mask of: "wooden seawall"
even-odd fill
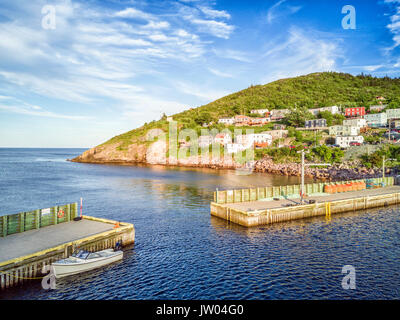
[[[25,251],[21,249],[24,253],[32,246],[31,253],[7,259],[12,253],[0,252],[0,288],[3,289],[14,286],[19,285],[31,280],[44,278],[45,274],[42,273],[44,266],[48,266],[53,262],[60,259],[69,257],[76,248],[84,249],[92,252],[114,247],[117,241],[121,241],[124,246],[134,243],[135,235],[135,230],[133,224],[118,222],[110,220],[91,217],[84,215],[82,220],[77,222],[73,221],[16,234],[8,236],[4,238],[0,238],[0,244],[5,248],[13,246],[13,242],[17,247],[18,242],[28,247]],[[35,245],[41,237],[48,247],[41,250],[35,249]],[[76,230],[80,223],[83,230],[80,236],[77,231],[73,236],[69,230]],[[53,239],[47,235],[54,233]],[[88,232],[88,226],[93,228]],[[69,239],[61,243],[62,239]],[[96,232],[91,230],[102,230]],[[6,260],[2,259],[6,256]]]
[[[377,189],[369,190],[356,191],[332,195],[322,195],[311,197],[317,203],[300,205],[298,200],[290,199],[281,199],[278,201],[261,201],[263,200],[234,203],[219,204],[213,201],[210,206],[211,215],[246,227],[250,227],[264,225],[319,216],[325,216],[329,218],[334,214],[387,206],[391,205],[400,204],[400,186],[392,186]]]

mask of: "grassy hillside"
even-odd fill
[[[279,80],[265,85],[257,85],[227,96],[203,106],[196,108],[192,108],[181,113],[174,115],[174,120],[178,121],[180,128],[192,128],[200,130],[201,123],[217,122],[218,118],[232,116],[236,114],[248,114],[249,110],[258,108],[279,109],[297,106],[304,106],[310,108],[335,105],[350,106],[366,106],[377,104],[376,97],[381,96],[386,98],[386,103],[400,104],[400,79],[385,78],[377,78],[365,75],[353,76],[349,74],[329,72],[315,73],[298,77]],[[104,144],[121,143],[120,148],[124,149],[130,144],[136,142],[145,142],[144,135],[147,130],[154,128],[168,129],[168,124],[165,120],[154,121],[139,128],[115,137]]]

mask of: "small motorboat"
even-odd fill
[[[123,250],[107,249],[102,251],[94,252],[88,252],[84,250],[78,250],[73,253],[70,257],[52,263],[54,274],[56,278],[60,278],[81,273],[101,267],[117,261],[122,260],[123,256]]]

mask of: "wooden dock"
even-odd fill
[[[381,188],[369,189],[332,194],[317,193],[308,197],[307,200],[312,199],[316,203],[311,203],[301,204],[299,197],[277,197],[276,200],[266,198],[249,201],[235,201],[234,199],[245,197],[237,197],[234,191],[225,191],[225,194],[220,198],[226,201],[228,199],[233,200],[228,203],[217,203],[217,201],[212,202],[210,206],[211,215],[247,227],[257,226],[319,216],[325,216],[330,218],[332,214],[348,212],[399,204],[400,202],[400,186],[393,184],[393,177],[391,180],[387,179],[389,185]],[[286,185],[280,189],[287,189]],[[244,194],[243,189],[239,193]],[[215,200],[219,199],[217,194]],[[259,189],[256,194],[260,194]],[[228,193],[232,195],[229,198]]]
[[[51,225],[5,236],[0,238],[0,288],[3,289],[22,284],[30,280],[39,279],[44,277],[42,271],[44,266],[48,266],[55,261],[70,256],[73,251],[77,248],[85,249],[92,252],[109,248],[113,248],[118,240],[125,246],[134,243],[135,235],[135,230],[133,225],[128,223],[123,223],[105,219],[101,219],[87,216],[83,216],[83,219],[79,221],[67,221],[63,223]]]

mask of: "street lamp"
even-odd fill
[[[326,163],[318,164],[305,164],[305,154],[304,149],[302,150],[297,152],[297,153],[301,153],[301,192],[301,204],[304,204],[304,167],[307,166],[331,166],[331,164],[324,164]]]

